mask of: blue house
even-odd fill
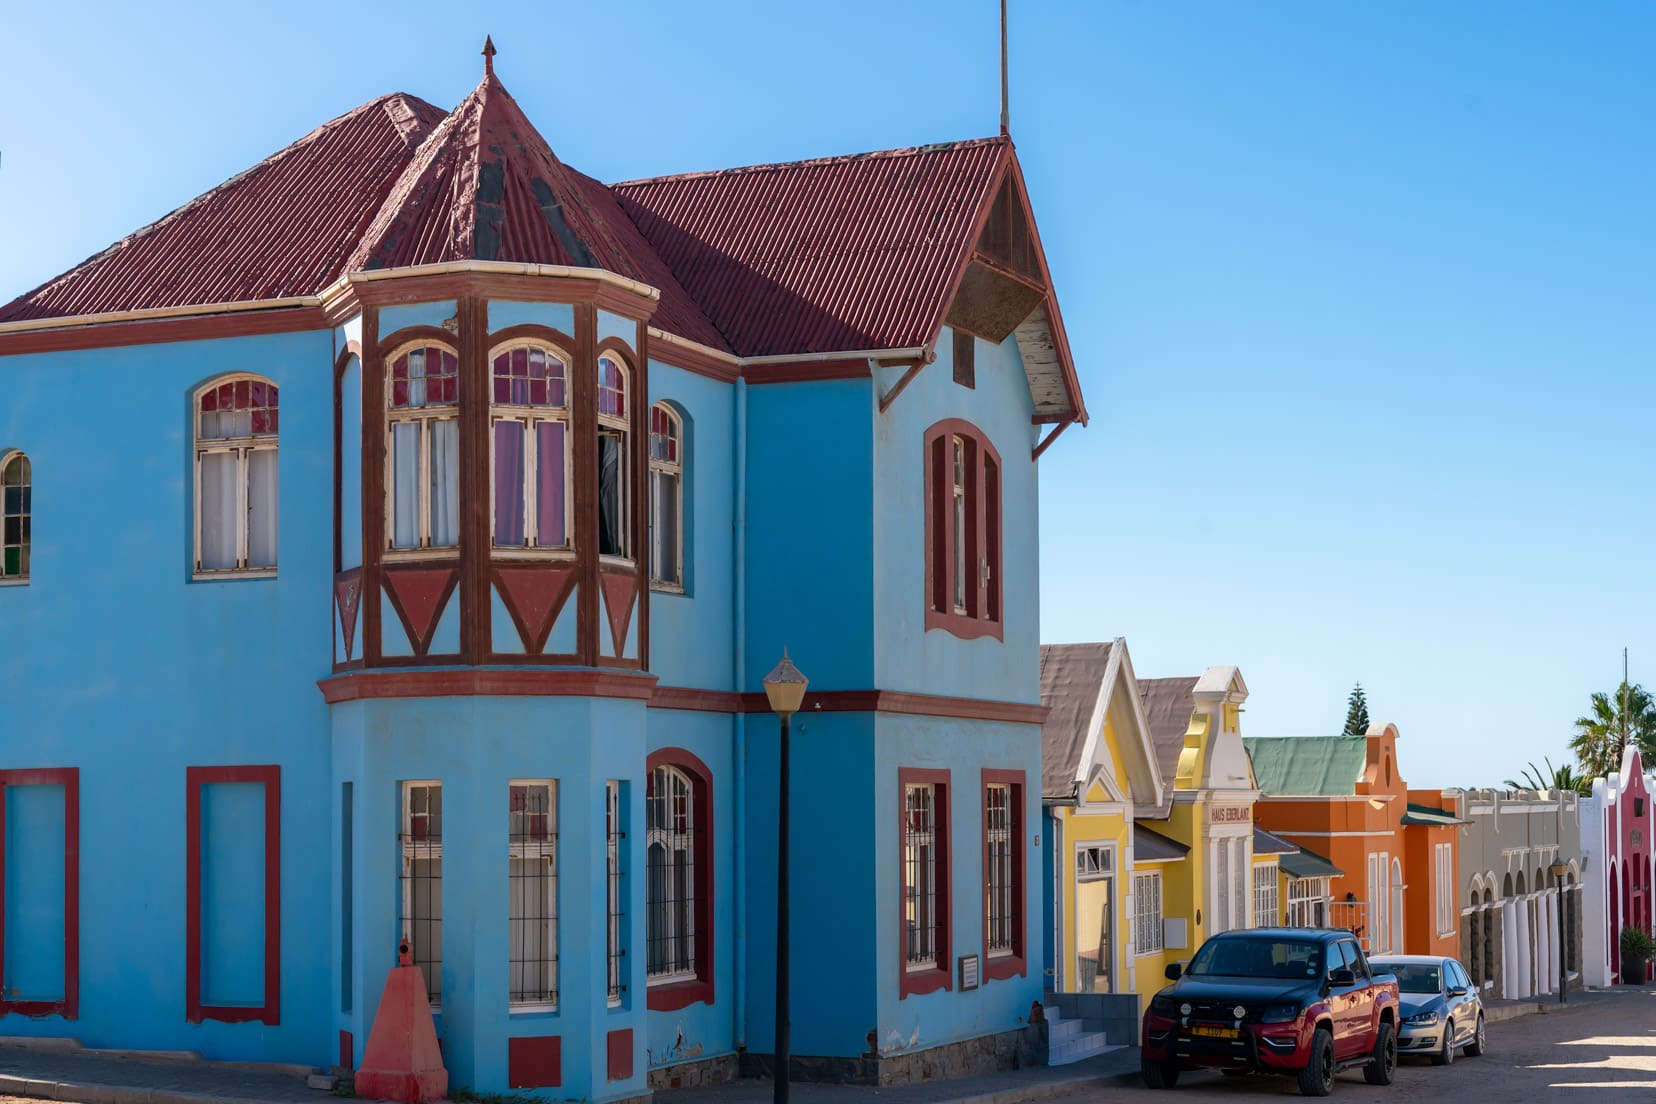
[[[787,648],[812,685],[793,727],[792,1052],[802,1074],[888,1083],[1009,1063],[1042,990],[1038,821],[1041,766],[1036,483],[1040,451],[1085,411],[1015,153],[1005,138],[604,185],[561,163],[492,71],[452,113],[402,93],[369,102],[0,310],[0,649],[1,1035],[70,1036],[93,1046],[195,1050],[210,1058],[356,1065],[402,937],[424,974],[453,1087],[608,1101],[764,1068],[772,1045],[779,730],[760,683]]]

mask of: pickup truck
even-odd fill
[[[1174,983],[1154,995],[1143,1018],[1141,1072],[1151,1089],[1173,1088],[1185,1069],[1217,1069],[1226,1074],[1262,1073],[1294,1075],[1304,1096],[1328,1096],[1338,1071],[1361,1066],[1369,1084],[1390,1085],[1395,1074],[1400,1001],[1396,977],[1373,973],[1354,935],[1344,930],[1261,928],[1225,932],[1205,941],[1185,968],[1171,963],[1165,973]]]

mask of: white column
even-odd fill
[[[1551,980],[1554,975],[1554,969],[1552,928],[1549,924],[1551,893],[1538,897],[1536,904],[1536,923],[1543,929],[1536,932],[1537,956],[1537,966],[1536,989],[1537,993],[1550,993],[1552,989]]]
[[[1514,901],[1506,900],[1501,903],[1503,972],[1501,998],[1512,999],[1517,995],[1518,981],[1518,952],[1517,911]]]
[[[1548,903],[1549,937],[1549,992],[1557,992],[1557,980],[1561,973],[1561,966],[1564,961],[1564,949],[1560,936],[1560,919],[1564,900],[1561,890],[1555,889],[1549,894]]]
[[[1533,994],[1531,971],[1533,951],[1533,934],[1530,929],[1530,921],[1531,909],[1530,902],[1527,897],[1517,902],[1515,909],[1517,921],[1517,930],[1515,936],[1518,965],[1515,996],[1526,997]]]

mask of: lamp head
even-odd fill
[[[783,658],[762,681],[771,710],[780,715],[791,715],[799,710],[808,685],[808,679],[789,659],[785,647]]]

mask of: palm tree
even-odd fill
[[[1594,693],[1591,698],[1591,712],[1575,721],[1576,732],[1570,743],[1583,774],[1589,779],[1619,771],[1626,744],[1636,744],[1647,759],[1656,754],[1656,700],[1641,686],[1624,683],[1612,694]],[[1623,711],[1624,698],[1626,703],[1625,717]]]
[[[1589,796],[1592,791],[1592,777],[1577,774],[1569,763],[1554,767],[1548,758],[1544,759],[1547,768],[1543,771],[1531,762],[1518,780],[1508,779],[1504,784],[1514,790],[1537,790],[1572,791]]]

